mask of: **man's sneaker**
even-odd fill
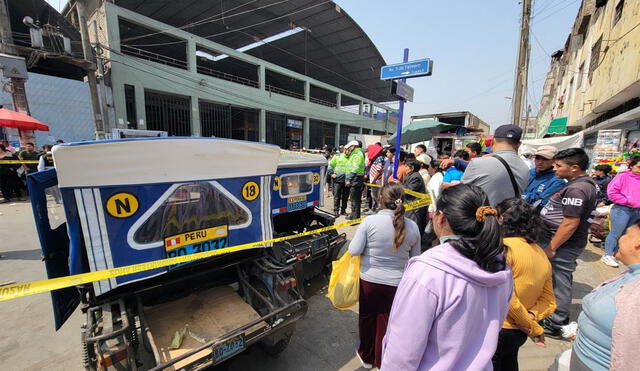
[[[618,268],[619,266],[619,265],[614,257],[610,255],[604,255],[601,259],[602,262],[607,265],[611,267]]]
[[[554,327],[551,322],[548,318],[546,318],[539,322],[539,324],[543,327],[544,331],[544,334],[549,337],[558,339],[562,338],[562,330],[563,329]]]
[[[368,363],[365,363],[359,354],[357,350],[356,352],[356,355],[360,362],[363,368],[368,369],[372,369],[373,367],[373,365]]]

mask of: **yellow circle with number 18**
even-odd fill
[[[281,180],[280,178],[276,176],[273,181],[273,191],[278,191],[281,187]]]
[[[315,185],[319,184],[320,182],[320,174],[316,173],[314,173],[312,177],[313,183]]]
[[[242,188],[242,197],[247,201],[252,201],[259,197],[260,192],[260,188],[258,184],[256,182],[250,181],[246,183],[245,183],[243,187]]]

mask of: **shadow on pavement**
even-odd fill
[[[585,249],[582,253],[579,258],[585,262],[594,262],[600,260],[600,259],[602,255],[596,253],[588,249]]]
[[[209,369],[213,371],[260,370],[275,370],[338,370],[353,361],[358,340],[358,314],[351,310],[338,310],[334,308],[326,297],[327,278],[322,275],[313,279],[310,286],[305,287],[305,295],[309,305],[309,309],[304,319],[299,322],[288,348],[279,356],[270,356],[261,348],[259,344],[251,347],[241,354],[218,366]]]
[[[0,252],[1,259],[4,260],[42,260],[42,253],[40,249],[33,249],[31,250],[24,250],[8,251]]]
[[[571,296],[575,299],[581,299],[586,295],[590,293],[594,288],[594,286],[580,282],[575,282],[574,280],[572,288],[573,295]]]

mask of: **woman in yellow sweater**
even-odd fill
[[[552,282],[551,267],[550,263],[544,252],[537,243],[537,239],[541,236],[541,219],[532,206],[522,199],[513,198],[503,201],[496,207],[502,227],[503,243],[505,247],[505,256],[514,276],[514,291],[510,302],[509,311],[500,332],[496,352],[492,360],[494,370],[518,370],[518,350],[525,342],[527,337],[531,337],[537,345],[544,346],[544,331],[538,322],[555,311],[556,305]]]

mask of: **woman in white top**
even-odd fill
[[[433,161],[430,166],[428,170],[429,171],[430,179],[426,187],[429,194],[432,200],[432,203],[429,208],[429,212],[431,213],[435,212],[435,205],[436,201],[439,196],[441,189],[441,185],[443,181],[444,177],[439,161]]]
[[[391,183],[381,188],[379,203],[381,210],[375,215],[369,216],[360,224],[352,241],[349,246],[349,252],[354,256],[361,256],[359,310],[359,329],[360,343],[356,353],[364,368],[380,367],[381,361],[382,343],[395,293],[409,258],[420,254],[420,235],[417,224],[405,217],[405,199],[403,187],[400,183]]]

